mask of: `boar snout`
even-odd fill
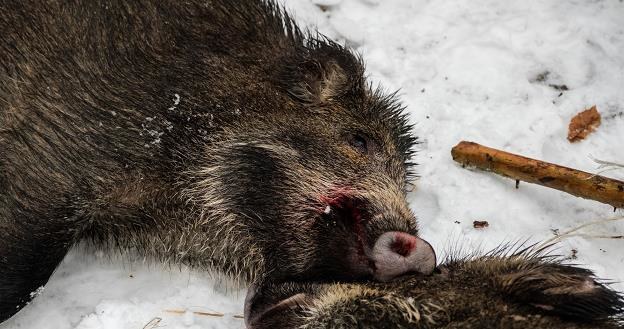
[[[352,279],[362,279],[371,278],[378,281],[387,282],[406,274],[413,273],[430,274],[436,266],[436,255],[430,244],[416,235],[415,220],[409,209],[401,198],[367,198],[342,192],[324,199],[327,206],[322,215],[324,221],[342,224],[346,232],[335,237],[336,241],[341,241],[350,247],[340,249],[345,250],[347,261],[346,275]],[[330,247],[336,249],[342,247],[338,244]],[[390,192],[385,195],[394,196]]]
[[[415,236],[402,232],[386,232],[379,237],[374,245],[372,253],[372,259],[374,263],[374,278],[379,281],[386,282],[403,275],[410,273],[414,273],[431,274],[435,268],[436,264],[436,256],[434,250],[428,242]]]

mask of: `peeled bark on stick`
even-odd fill
[[[490,171],[503,176],[556,189],[580,197],[594,200],[611,205],[616,208],[624,208],[624,182],[609,178],[525,157],[484,146],[471,142],[462,141],[452,149],[451,153],[454,160],[464,166],[475,167],[482,170]]]

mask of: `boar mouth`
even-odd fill
[[[371,217],[368,203],[363,199],[354,197],[346,193],[342,192],[330,197],[325,197],[321,198],[324,206],[324,209],[321,215],[321,221],[332,223],[340,223],[351,229],[354,234],[356,245],[356,253],[354,259],[355,265],[365,274],[371,274],[375,269],[375,265],[370,256],[371,250],[369,246],[365,226]]]
[[[366,201],[344,192],[339,192],[332,195],[321,197],[320,220],[325,223],[343,225],[353,231],[355,239],[355,249],[349,261],[353,267],[351,275],[347,275],[344,279],[362,279],[371,278],[375,268],[374,262],[370,258],[371,249],[368,245],[368,239],[366,235],[365,224],[370,217]],[[310,304],[313,294],[313,281],[324,278],[313,276],[308,278],[309,282],[299,282],[290,289],[284,289],[285,285],[288,286],[288,282],[280,281],[280,283],[254,283],[248,289],[245,301],[244,312],[245,325],[249,329],[257,329],[268,328],[266,324],[275,316],[282,312],[296,312],[304,310]]]

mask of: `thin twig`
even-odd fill
[[[591,155],[589,157],[595,162],[599,164],[598,170],[599,169],[611,167],[615,167],[622,168],[624,169],[624,164],[621,164],[614,162],[602,160],[596,158]]]
[[[589,156],[591,160],[600,165],[598,167],[599,170],[594,176],[600,175],[606,172],[608,172],[616,170],[624,170],[624,164],[621,164],[614,162],[602,160],[595,158],[590,154]],[[593,178],[593,176],[589,178],[589,179]]]
[[[541,243],[538,247],[542,247],[551,244],[557,243],[566,238],[573,236],[572,233],[576,232],[586,227],[609,222],[621,220],[624,220],[624,216],[611,217],[613,218],[602,219],[586,223],[564,232],[556,236]],[[578,235],[580,234],[575,234]]]
[[[624,239],[624,235],[605,235],[591,234],[580,233],[576,234],[572,234],[567,236],[568,237],[572,237],[576,236],[585,238],[604,239]]]
[[[155,317],[149,321],[142,329],[152,329],[156,328],[161,321],[162,321],[162,318],[158,317]]]
[[[222,317],[226,314],[223,313],[217,312],[194,311],[190,312],[195,315],[205,316],[218,317]],[[166,309],[168,310],[164,310],[164,312],[182,315],[183,314],[184,314],[189,310],[175,309]]]

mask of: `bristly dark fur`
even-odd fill
[[[482,329],[535,328],[573,329],[598,328],[604,329],[624,327],[624,297],[597,279],[591,271],[576,266],[562,264],[557,258],[530,247],[526,249],[512,251],[508,248],[500,248],[481,256],[457,257],[444,263],[433,276],[413,275],[391,283],[335,283],[331,284],[285,283],[263,287],[264,299],[260,304],[261,309],[271,309],[267,306],[297,295],[295,306],[275,308],[265,314],[254,329],[270,328],[278,325],[282,328],[344,328],[478,328]]]
[[[404,197],[412,167],[410,160],[416,140],[403,109],[394,96],[383,93],[366,82],[362,61],[348,50],[318,34],[305,32],[273,1],[244,0],[132,1],[111,0],[33,1],[0,1],[0,288],[0,322],[28,303],[32,292],[45,283],[70,247],[84,238],[98,246],[130,249],[163,261],[217,271],[243,281],[351,279],[361,277],[348,262],[359,243],[372,243],[382,232],[397,231],[418,234],[415,219]],[[338,194],[358,201],[370,216],[364,223],[324,218],[321,214],[326,205],[320,200]],[[351,146],[354,135],[370,144],[365,151]]]

